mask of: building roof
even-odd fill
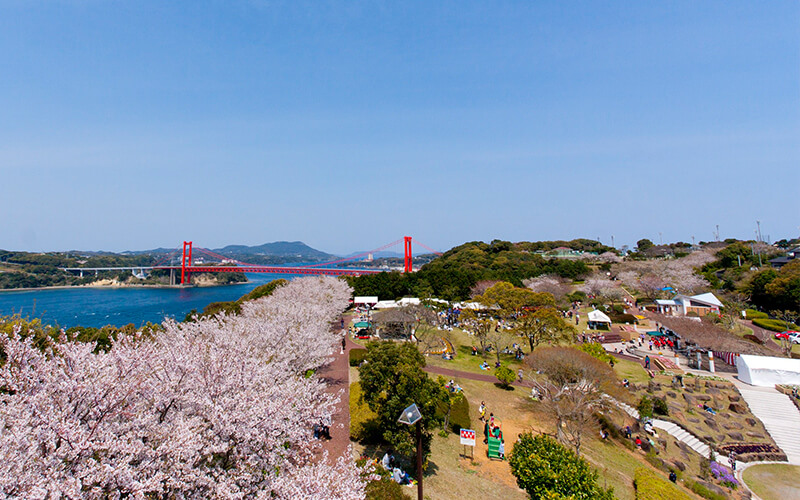
[[[723,307],[723,304],[718,300],[714,294],[709,292],[707,293],[696,295],[688,297],[684,296],[679,296],[679,297],[688,299],[692,301],[698,302],[712,306]]]
[[[602,312],[598,310],[593,310],[588,313],[588,320],[592,322],[603,323],[611,323],[611,319],[607,315]]]

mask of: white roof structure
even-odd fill
[[[602,312],[598,310],[593,310],[588,313],[588,321],[598,323],[612,323],[611,319],[607,315]]]
[[[692,300],[703,303],[719,307],[723,307],[723,304],[718,300],[714,294],[709,292],[707,293],[696,295],[689,297]]]
[[[375,309],[383,309],[394,308],[398,307],[398,303],[396,301],[388,300],[384,300],[376,303],[373,307]]]
[[[354,298],[354,303],[357,304],[374,304],[379,302],[377,296],[357,296],[355,297]]]
[[[751,385],[772,387],[777,384],[800,385],[800,360],[796,359],[763,356],[747,355],[739,355],[736,360],[736,364],[738,371],[738,379]]]
[[[419,305],[422,301],[418,298],[403,298],[398,301],[397,300],[398,306],[416,305]]]

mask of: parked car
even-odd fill
[[[800,332],[794,331],[786,331],[784,332],[776,333],[774,338],[781,339],[785,339],[790,341],[796,344],[800,344]]]

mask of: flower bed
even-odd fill
[[[719,450],[728,456],[731,452],[735,452],[738,460],[742,462],[763,461],[786,461],[787,457],[779,448],[771,444],[759,443],[733,443],[720,446]]]

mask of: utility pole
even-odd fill
[[[663,245],[663,243],[662,232],[657,233],[659,234],[659,244],[662,245]]]
[[[694,251],[695,245],[695,236],[693,235],[691,236],[692,240],[692,248]]]
[[[718,242],[720,241],[719,226],[717,223],[716,228],[715,237],[715,241]]]
[[[757,233],[757,240],[759,243],[762,242],[762,237],[760,227],[760,220],[757,220],[757,228],[758,226]]]
[[[611,235],[611,237],[612,247],[615,248],[615,246],[614,235]]]

